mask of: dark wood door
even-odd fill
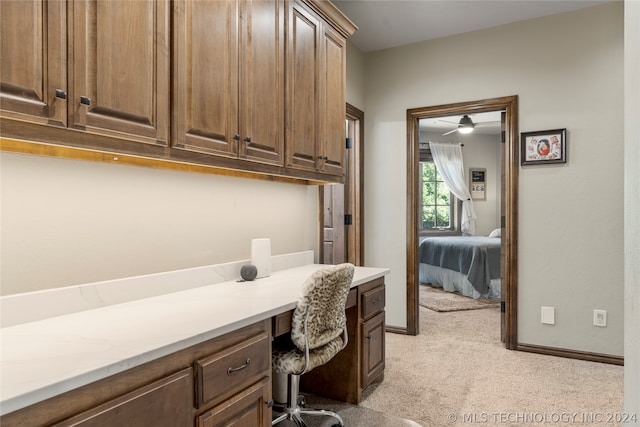
[[[67,90],[66,19],[66,1],[22,0],[1,0],[0,5],[0,58],[6,58],[0,61],[0,108],[2,116],[63,127],[67,125],[67,105],[66,94]]]
[[[362,265],[363,261],[362,240],[362,226],[363,222],[362,207],[363,202],[362,187],[362,160],[364,145],[363,137],[364,119],[364,112],[347,103],[346,108],[346,120],[342,119],[345,126],[339,129],[347,131],[341,138],[346,138],[343,147],[345,183],[324,186],[320,194],[320,204],[322,211],[323,226],[322,231],[322,262],[326,264],[337,264],[343,262],[349,262],[355,265]]]
[[[69,100],[71,111],[70,126],[92,133],[124,138],[150,144],[167,146],[169,139],[169,33],[170,11],[168,1],[143,0],[139,1],[104,1],[89,0],[70,2],[72,21],[72,37],[69,61],[69,77],[70,87]]]

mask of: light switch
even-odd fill
[[[550,307],[542,306],[541,309],[541,323],[543,324],[547,324],[554,325],[555,323],[555,309],[554,307]]]

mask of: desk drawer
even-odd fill
[[[365,319],[369,318],[371,316],[384,310],[385,304],[385,286],[381,286],[365,292],[361,294],[362,300],[362,318]]]
[[[225,398],[239,391],[269,375],[271,363],[269,332],[263,332],[236,345],[195,362],[194,366],[196,375],[196,406],[200,408],[218,399]]]

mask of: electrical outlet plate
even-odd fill
[[[594,311],[593,320],[593,325],[595,326],[602,327],[606,327],[607,325],[607,312],[608,311],[604,310],[595,309]]]
[[[550,307],[542,306],[541,309],[541,323],[544,324],[554,325],[555,323],[555,309],[554,307]]]

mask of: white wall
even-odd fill
[[[2,204],[1,209],[1,294],[8,294],[238,260],[250,258],[250,242],[252,238],[270,237],[274,255],[305,250],[315,250],[317,246],[317,187],[220,176],[23,155],[3,152],[0,156]]]
[[[638,166],[640,162],[640,109],[640,2],[627,0],[625,4],[625,163],[625,322],[624,412],[631,414],[640,414],[640,334],[637,329],[640,324],[640,266],[638,262],[640,258],[640,172]],[[630,422],[624,425],[638,425]]]
[[[364,110],[365,104],[365,54],[358,49],[350,40],[347,41],[346,86],[346,102],[361,110]]]
[[[420,131],[420,143],[425,143],[429,141],[449,143],[463,143],[462,149],[466,182],[469,183],[469,168],[486,168],[486,200],[473,200],[474,208],[476,215],[476,235],[487,235],[492,231],[500,226],[501,172],[499,135],[492,135],[473,133],[465,135],[456,133],[444,136],[440,133]]]
[[[365,168],[365,264],[391,267],[388,283],[387,323],[391,326],[406,327],[406,109],[512,95],[519,95],[519,131],[568,128],[568,162],[564,164],[521,168],[519,186],[519,284],[518,330],[520,343],[558,347],[612,355],[623,355],[623,4],[617,2],[577,11],[367,54],[366,59],[365,137],[366,141]],[[542,305],[556,307],[556,326],[540,324],[540,309]],[[608,310],[608,328],[592,327],[594,308]]]

